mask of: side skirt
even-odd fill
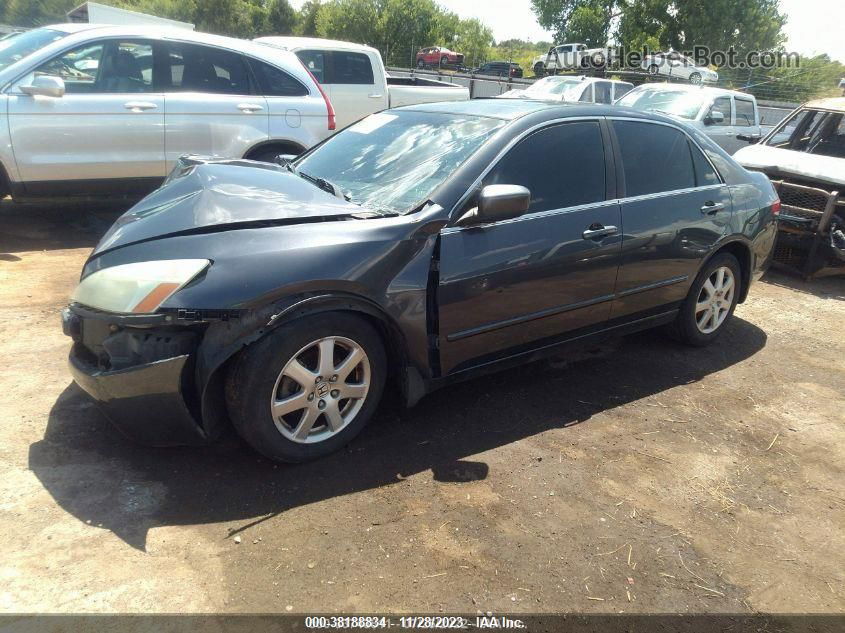
[[[426,391],[430,392],[445,386],[518,366],[558,354],[570,347],[600,340],[613,336],[620,336],[660,326],[672,322],[678,313],[679,306],[668,310],[621,323],[611,325],[600,330],[580,334],[576,333],[569,337],[501,358],[484,362],[479,364],[427,382]]]

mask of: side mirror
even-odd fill
[[[25,94],[32,96],[40,95],[59,98],[65,94],[65,83],[61,77],[48,75],[35,76],[31,85],[20,86],[20,90]]]
[[[753,135],[741,134],[736,135],[737,140],[748,142],[750,144],[755,144],[760,141],[762,137]]]
[[[725,120],[725,116],[721,111],[717,110],[711,110],[704,120],[705,125],[712,125],[723,124]]]
[[[486,185],[481,191],[478,198],[478,206],[466,212],[456,223],[460,226],[489,223],[519,217],[528,210],[530,203],[530,191],[522,185]]]
[[[274,159],[275,163],[281,166],[286,166],[290,163],[297,158],[297,155],[291,154],[278,154]]]

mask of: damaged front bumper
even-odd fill
[[[207,443],[208,437],[194,404],[196,400],[193,390],[193,358],[201,334],[187,327],[170,325],[164,315],[125,316],[96,312],[74,304],[62,311],[63,331],[74,340],[69,359],[69,366],[75,382],[96,401],[101,409],[117,428],[132,440],[152,446],[197,445]]]

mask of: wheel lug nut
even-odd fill
[[[332,382],[336,382],[338,378],[338,376],[337,375],[333,375],[330,380]]]
[[[339,390],[333,390],[331,391],[331,395],[333,398],[337,398],[339,395]]]
[[[313,401],[315,396],[314,395],[313,393],[312,393],[308,395],[308,401]]]
[[[315,384],[322,382],[323,380],[322,376],[317,376],[316,381],[315,379]]]
[[[319,409],[323,409],[327,406],[326,405],[325,401],[321,399],[318,404]]]

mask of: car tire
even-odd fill
[[[444,56],[442,56],[440,60],[440,63],[441,67],[444,66],[448,65],[449,62],[448,57]]]
[[[692,346],[706,346],[718,338],[725,329],[733,314],[742,290],[741,268],[736,258],[730,253],[721,253],[712,258],[699,272],[675,320],[669,327],[669,333],[675,339]]]
[[[364,318],[351,313],[328,312],[291,322],[276,329],[241,353],[228,373],[225,390],[228,410],[236,431],[250,446],[270,459],[283,462],[303,462],[322,457],[343,447],[361,431],[376,410],[384,388],[387,369],[387,359],[382,339],[374,327]],[[330,366],[335,373],[330,376],[321,376],[321,366],[325,374]],[[343,366],[348,361],[355,366]]]
[[[534,65],[533,70],[535,76],[541,78],[545,76],[545,67],[542,63],[538,63]]]
[[[276,157],[282,154],[297,154],[301,152],[289,151],[285,151],[284,148],[275,147],[263,150],[259,150],[250,156],[248,159],[260,162],[271,163],[276,163]]]
[[[648,73],[653,76],[655,76],[659,73],[659,69],[658,65],[654,64],[652,64],[648,66]]]
[[[417,68],[419,69],[423,69],[425,68],[425,64],[424,60],[421,59],[417,61]]]
[[[691,84],[697,85],[701,84],[702,80],[702,78],[701,74],[697,72],[693,72],[689,77],[689,80]]]

